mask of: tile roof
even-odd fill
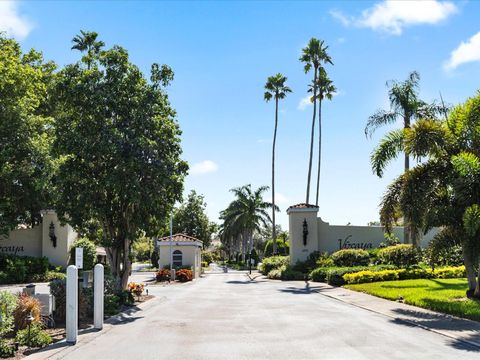
[[[187,242],[198,241],[203,243],[202,241],[198,239],[188,235],[179,233],[181,234],[176,234],[172,235],[172,241],[175,242]],[[158,241],[162,242],[166,242],[170,241],[170,236],[166,236],[166,237],[159,238]]]
[[[300,204],[296,204],[289,207],[288,209],[292,209],[307,208],[318,208],[318,206],[310,204],[302,203],[298,203]]]

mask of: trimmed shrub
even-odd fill
[[[13,314],[15,309],[17,305],[17,297],[5,289],[4,291],[0,291],[0,316],[2,320],[0,323],[0,339],[11,331],[12,331],[14,322],[14,318]]]
[[[355,266],[365,266],[369,264],[370,257],[368,252],[364,250],[360,249],[345,249],[334,252],[331,257],[333,261],[336,266],[350,267]]]
[[[15,356],[15,347],[6,340],[4,338],[0,337],[0,358],[10,358]]]
[[[111,316],[117,314],[120,310],[120,299],[117,295],[111,294],[105,294],[104,299],[104,311],[107,316]]]
[[[156,274],[156,281],[159,282],[166,281],[170,280],[170,270],[168,269],[160,269]]]
[[[209,263],[205,261],[202,261],[201,263],[201,267],[203,268],[207,268],[209,267]]]
[[[52,339],[48,333],[44,331],[39,323],[35,323],[31,325],[30,329],[25,329],[18,331],[15,339],[19,344],[23,346],[34,347],[43,347],[48,345],[52,343]]]
[[[129,282],[127,286],[129,292],[137,296],[137,298],[141,296],[144,290],[145,285],[142,283]]]
[[[331,267],[320,267],[315,269],[310,273],[310,275],[309,276],[312,281],[319,282],[326,282],[327,272],[327,271],[331,269]]]
[[[316,267],[322,268],[323,267],[331,267],[335,266],[333,259],[329,255],[327,252],[323,252],[325,253],[321,253],[316,262]]]
[[[306,275],[303,273],[299,271],[293,269],[292,267],[288,266],[282,266],[282,267],[278,269],[274,269],[269,272],[267,276],[269,279],[284,280],[304,280]]]
[[[465,277],[465,266],[460,266],[458,267],[450,267],[440,268],[435,270],[419,268],[413,269],[384,270],[380,271],[364,270],[353,273],[348,273],[342,276],[346,284],[356,284],[380,281],[400,280],[419,279],[440,278],[444,279],[451,278],[460,278]]]
[[[378,256],[382,263],[387,264],[394,265],[398,267],[409,267],[415,264],[417,264],[419,256],[418,250],[412,245],[408,244],[399,244],[401,245],[390,246],[379,250]]]
[[[41,305],[39,300],[31,296],[20,294],[17,299],[17,305],[14,311],[14,324],[16,330],[21,330],[27,328],[27,323],[26,318],[31,314],[33,318],[33,322],[37,323],[41,321]]]
[[[175,275],[177,280],[181,282],[193,281],[193,274],[192,270],[188,269],[181,269],[177,271]]]
[[[39,276],[40,278],[46,274],[50,266],[47,257],[33,257],[27,256],[5,255],[1,254],[0,257],[0,284],[15,283],[23,283],[31,281],[34,276]]]
[[[264,258],[261,264],[259,264],[258,270],[264,275],[268,275],[269,272],[274,269],[278,269],[282,267],[283,266],[288,266],[290,262],[290,258],[287,256],[274,256],[270,257]]]
[[[450,267],[438,268],[433,271],[433,277],[436,278],[444,279],[453,278],[461,278],[466,277],[466,275],[465,266],[460,266],[456,267]]]
[[[80,238],[74,242],[72,246],[70,251],[71,261],[74,261],[75,257],[75,248],[83,248],[83,270],[92,270],[96,262],[96,246],[93,242],[86,238]]]
[[[277,256],[281,256],[281,255],[285,256],[289,255],[289,242],[287,241],[283,241],[283,239],[277,238],[276,242],[277,248]],[[267,257],[271,257],[273,254],[273,240],[271,239],[266,242],[264,250],[264,256]]]
[[[398,270],[391,270],[375,271],[365,270],[354,273],[351,273],[343,275],[343,280],[344,278],[346,284],[353,284],[366,283],[370,282],[379,281],[398,280],[399,278]]]

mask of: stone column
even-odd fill
[[[319,250],[318,231],[318,225],[317,214],[319,209],[316,205],[303,204],[299,204],[288,207],[287,212],[289,216],[289,230],[290,262],[293,266],[298,261],[305,261],[310,253]]]

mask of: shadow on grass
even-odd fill
[[[459,332],[454,336],[458,337],[455,339],[450,337],[446,344],[456,349],[474,352],[480,352],[480,324],[467,320],[454,318],[448,315],[431,313],[401,308],[393,309],[393,311],[401,317],[390,320],[392,323],[409,327],[419,326],[438,331],[446,331]],[[467,334],[462,334],[462,330],[471,332]]]

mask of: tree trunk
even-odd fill
[[[131,263],[129,258],[130,248],[130,240],[126,239],[120,241],[121,247],[106,247],[107,258],[111,268],[112,275],[114,278],[119,289],[126,289],[127,287],[131,269]]]
[[[404,243],[406,244],[410,244],[412,239],[411,238],[411,233],[412,231],[409,219],[404,215]],[[406,152],[404,155],[404,173],[406,173],[409,169],[409,156]],[[404,129],[406,129],[410,128],[410,118],[407,114],[404,117]],[[412,243],[413,245],[413,240]]]
[[[321,112],[322,98],[322,89],[319,89],[320,98],[319,101],[318,117],[319,121],[318,120],[319,126],[319,133],[318,154],[318,164],[317,181],[316,196],[316,200],[315,205],[318,206],[319,200],[319,187],[320,183],[321,163],[321,155],[322,135]]]
[[[462,246],[462,250],[464,261],[464,262],[468,284],[467,296],[470,297],[479,291],[478,284],[476,277],[476,273],[475,269],[476,269],[475,265],[471,258],[470,254],[465,244]],[[479,280],[480,282],[480,277]]]
[[[317,70],[318,70],[315,66],[314,72],[313,95],[313,115],[311,131],[310,148],[309,165],[307,181],[306,201],[307,205],[309,203],[310,187],[311,176],[312,164],[313,153],[314,137],[314,133],[316,113],[316,100],[317,88],[316,90]]]
[[[275,152],[276,140],[278,120],[278,93],[275,96],[275,117],[274,134],[273,138],[272,157],[272,206],[272,221],[273,227],[272,231],[273,251],[273,255],[277,254],[276,234],[275,209]]]

